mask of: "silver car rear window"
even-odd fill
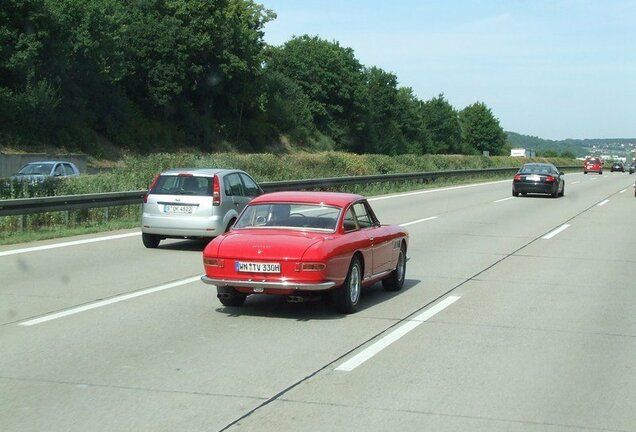
[[[213,178],[209,177],[201,177],[189,175],[178,175],[176,176],[160,176],[150,192],[151,194],[168,195],[184,195],[207,196],[212,196],[212,186]]]

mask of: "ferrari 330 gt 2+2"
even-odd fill
[[[326,293],[330,294],[336,309],[342,313],[354,313],[358,308],[362,288],[380,280],[387,291],[401,290],[405,279],[409,233],[400,226],[381,225],[369,203],[363,196],[345,193],[313,192],[276,192],[255,197],[246,207],[230,231],[216,238],[207,245],[203,253],[205,273],[201,280],[217,287],[217,297],[224,306],[241,306],[247,296],[253,294],[285,295],[289,301],[298,302]]]

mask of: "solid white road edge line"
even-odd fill
[[[560,227],[554,230],[543,237],[542,238],[548,240],[546,239],[550,239],[563,231],[571,226],[570,224],[565,224]]]
[[[579,181],[574,181],[576,182],[572,182],[571,185],[582,183]]]
[[[122,295],[105,300],[99,301],[74,308],[19,323],[20,326],[31,326],[45,322],[61,318],[93,309],[105,306],[127,300],[156,292],[177,287],[194,282],[200,281],[201,275],[192,277],[156,287],[128,294]]]
[[[438,217],[436,216],[431,216],[433,217],[429,217],[417,220],[410,222],[399,224],[399,226],[403,227],[419,223],[435,219]]]
[[[609,199],[607,199],[603,201],[596,205],[598,206],[599,206],[599,207],[604,205],[608,203],[609,201]]]
[[[628,189],[624,189],[622,190],[618,193],[622,193],[621,194],[626,192],[627,190]]]
[[[87,239],[46,245],[26,248],[4,251],[0,252],[0,257],[25,253],[45,250],[66,247],[90,243],[137,236],[141,235],[141,231],[138,232],[121,234]]]
[[[380,339],[353,357],[338,366],[335,370],[340,371],[349,372],[356,368],[411,331],[458,300],[461,296],[449,296],[443,300],[407,322]]]
[[[515,198],[513,197],[509,197],[505,198],[494,201],[494,203],[498,203],[513,199]]]

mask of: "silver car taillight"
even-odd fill
[[[220,188],[219,179],[217,175],[215,175],[213,179],[212,193],[213,199],[213,206],[219,206],[221,203],[221,195]]]

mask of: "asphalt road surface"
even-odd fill
[[[404,290],[388,294],[378,283],[364,292],[359,313],[346,316],[335,313],[328,303],[287,304],[279,297],[250,296],[242,308],[224,308],[215,297],[215,289],[200,282],[202,243],[172,240],[153,250],[143,248],[138,229],[0,248],[0,430],[4,432],[49,431],[523,431],[636,431],[636,202],[631,175],[608,172],[602,175],[567,174],[564,198],[511,197],[511,180],[370,198],[381,222],[406,225],[412,235]]]

